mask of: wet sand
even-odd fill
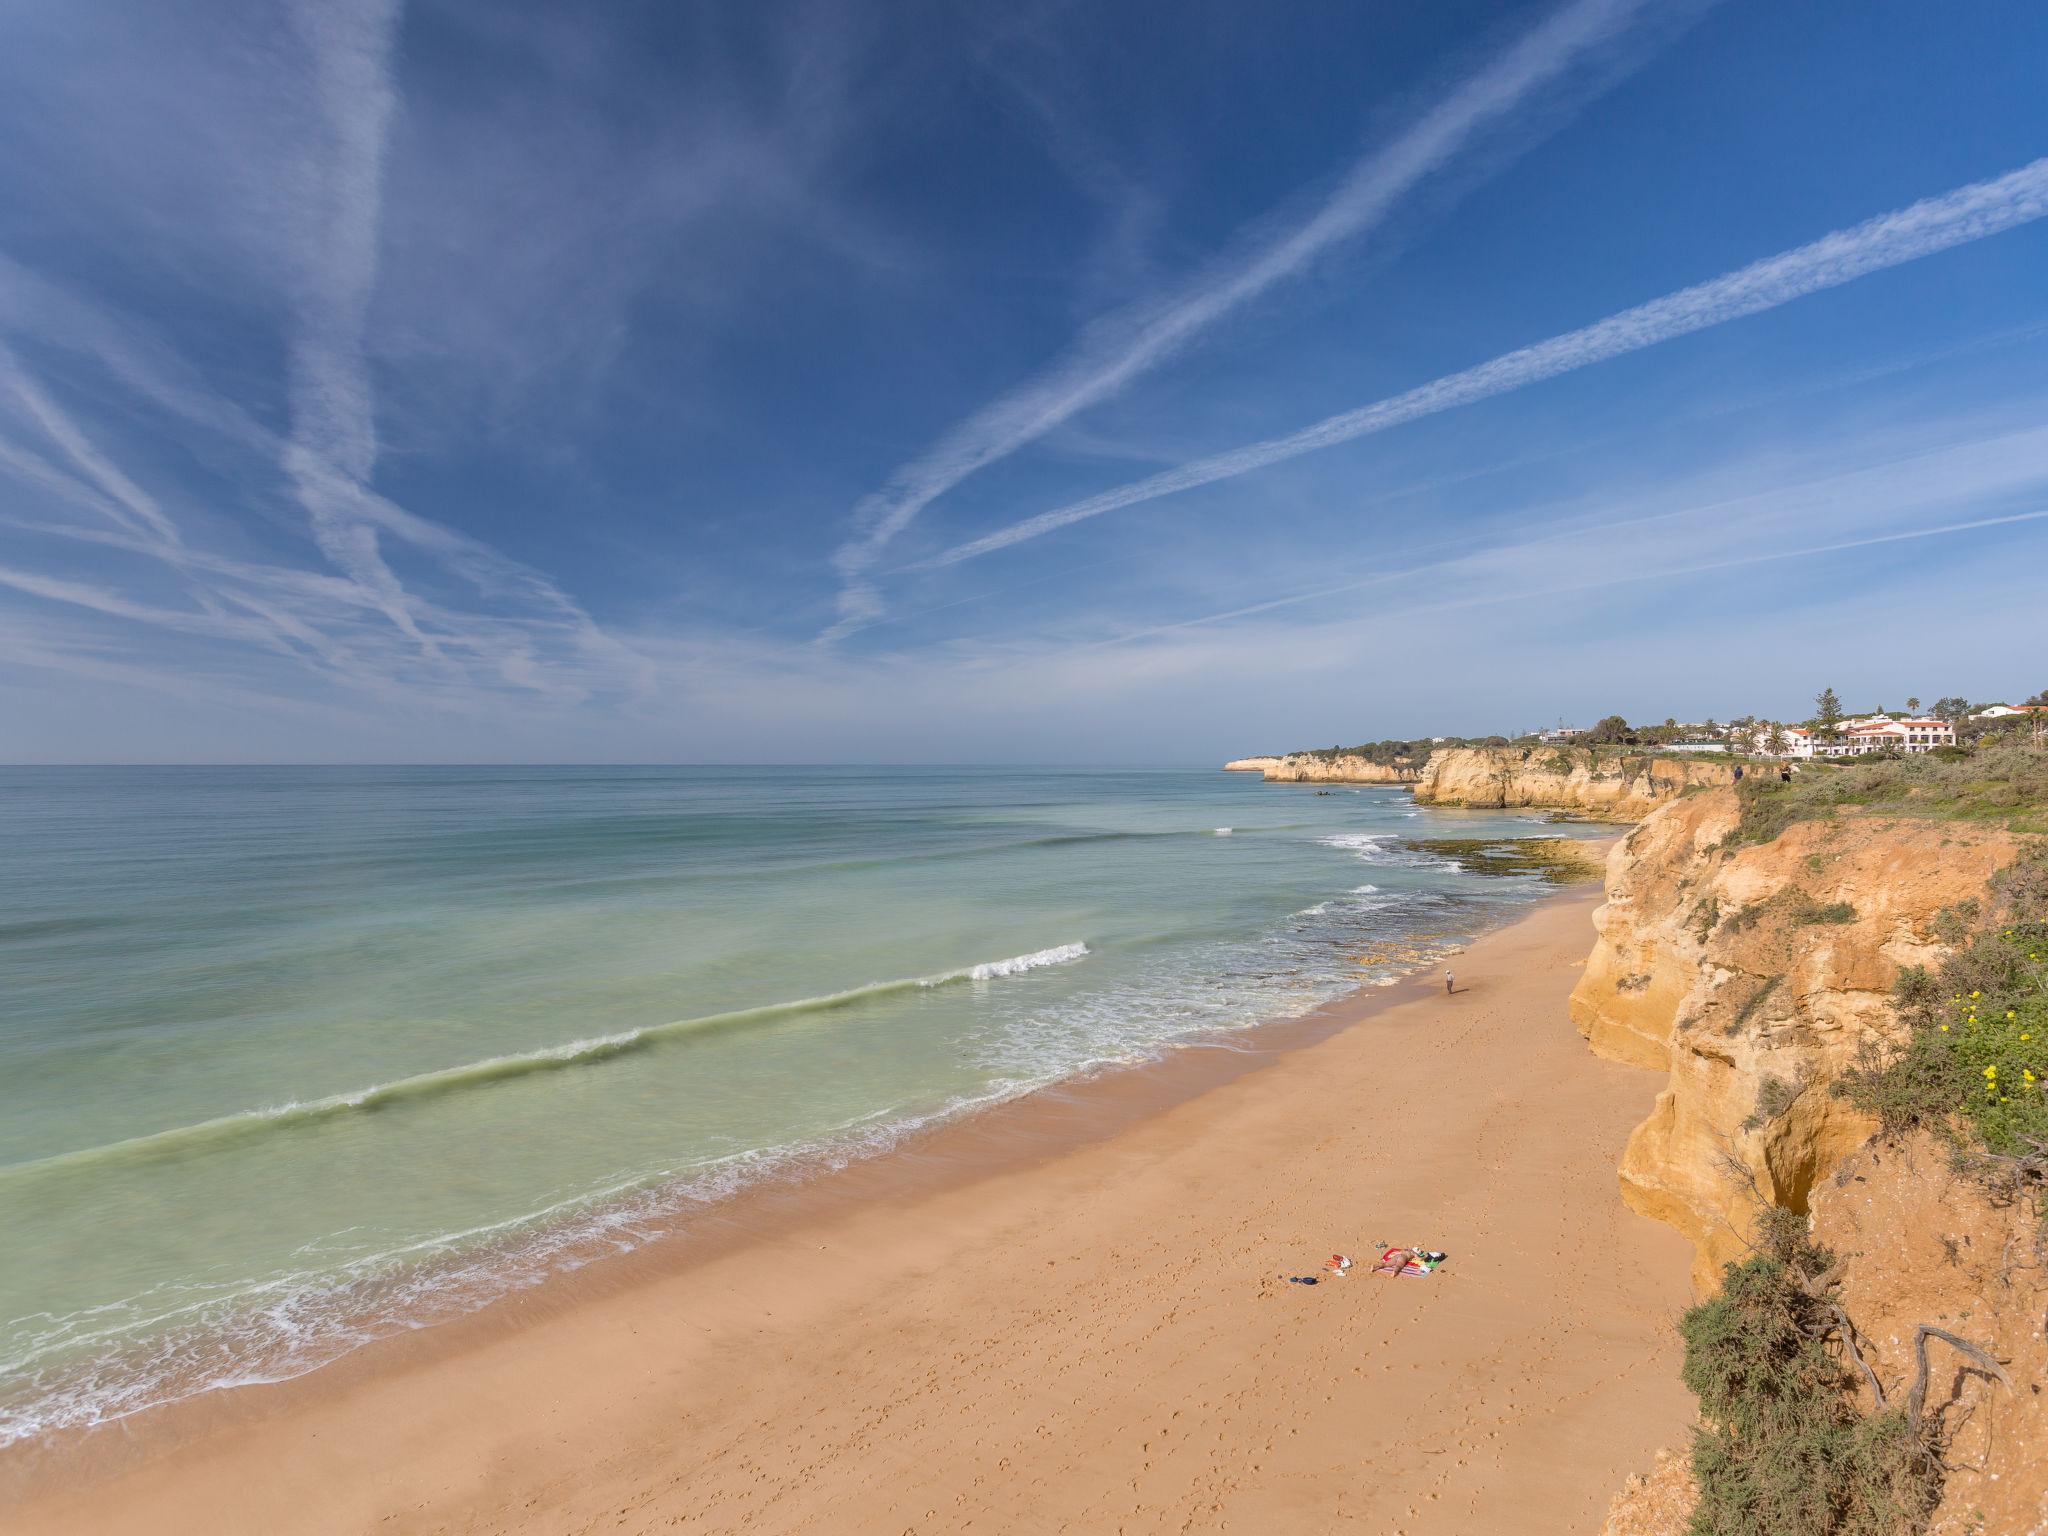
[[[1559,897],[1457,957],[1458,995],[1434,979],[1358,994],[1312,1022],[1265,1033],[1252,1052],[1200,1051],[995,1111],[840,1176],[738,1202],[706,1230],[279,1387],[242,1389],[24,1454],[1,1466],[13,1530],[40,1532],[1149,1532],[1360,1528],[1405,1533],[1593,1531],[1621,1478],[1682,1437],[1692,1402],[1678,1383],[1674,1318],[1688,1300],[1689,1245],[1622,1207],[1614,1171],[1627,1130],[1648,1111],[1659,1078],[1592,1058],[1566,1019],[1564,1002],[1592,940],[1590,892]],[[1349,1278],[1305,1288],[1280,1278],[1403,1240],[1450,1250],[1451,1263],[1428,1279]]]

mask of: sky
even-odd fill
[[[1510,732],[1601,718],[1804,717],[1825,685],[1853,709],[1959,693],[1986,702],[2048,688],[2048,10],[2030,0],[1598,0],[1316,4],[528,3],[523,0],[0,0],[0,762],[1186,762],[1389,737]]]

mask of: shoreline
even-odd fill
[[[568,1511],[641,1494],[693,1503],[729,1484],[736,1457],[769,1482],[817,1483],[816,1470],[795,1447],[777,1451],[778,1425],[858,1412],[873,1394],[838,1387],[853,1368],[932,1380],[917,1349],[877,1367],[872,1313],[900,1311],[903,1296],[967,1284],[977,1303],[916,1306],[906,1323],[976,1347],[939,1354],[1047,1367],[1044,1338],[983,1338],[991,1300],[1028,1317],[1059,1306],[1058,1270],[1124,1246],[1088,1201],[1118,1206],[1130,1198],[1103,1171],[1131,1163],[1171,1179],[1217,1163],[1193,1187],[1244,1177],[1221,1122],[1279,1120],[1310,1134],[1332,1118],[1323,1056],[1420,1069],[1390,1121],[1393,1144],[1443,1167],[1447,1137],[1413,1125],[1413,1093],[1443,1088],[1443,1061],[1387,1062],[1371,1040],[1434,1005],[1482,1010],[1495,1000],[1419,997],[1415,980],[1364,989],[1301,1019],[1260,1026],[1218,1048],[1177,1049],[1163,1061],[1060,1084],[915,1136],[882,1156],[797,1185],[763,1187],[691,1220],[688,1244],[655,1244],[418,1335],[381,1341],[291,1383],[221,1392],[15,1457],[3,1476],[28,1530],[122,1530],[146,1506],[157,1529],[220,1529],[225,1508],[245,1523],[276,1530],[576,1529]],[[1458,957],[1475,977],[1510,953],[1544,960],[1540,1030],[1508,1031],[1554,1072],[1624,1088],[1608,1143],[1585,1169],[1624,1242],[1660,1299],[1655,1317],[1627,1302],[1636,1329],[1625,1377],[1646,1351],[1662,1365],[1625,1395],[1664,1400],[1642,1442],[1578,1491],[1594,1520],[1622,1476],[1682,1429],[1689,1402],[1677,1386],[1668,1319],[1686,1300],[1684,1241],[1623,1212],[1612,1174],[1622,1135],[1655,1093],[1651,1077],[1594,1061],[1565,1019],[1563,999],[1588,946],[1594,891],[1550,897]],[[1331,1243],[1362,1251],[1373,1239],[1428,1241],[1454,1252],[1446,1275],[1390,1292],[1407,1307],[1458,1294],[1484,1261],[1464,1258],[1453,1233],[1396,1228],[1288,1240],[1209,1300],[1251,1284],[1255,1306],[1311,1306],[1364,1287],[1358,1278],[1312,1290],[1275,1284],[1272,1264],[1311,1272]],[[634,1456],[647,1431],[649,1398],[662,1401],[659,1423],[739,1423],[759,1408],[783,1405],[699,1464],[681,1443]],[[1094,1231],[1096,1242],[1023,1273],[1002,1255],[1049,1234],[1019,1212]],[[984,1529],[1038,1529],[1007,1472],[985,1489]],[[843,1495],[866,1507],[902,1492],[845,1467]],[[747,1391],[719,1389],[720,1366],[763,1367],[775,1382]],[[820,1349],[842,1365],[829,1377],[802,1367],[800,1353]],[[1141,1283],[1118,1314],[1138,1326],[1151,1287]],[[976,1375],[953,1383],[952,1395],[974,1403],[987,1384]],[[731,1529],[708,1505],[679,1528]],[[1073,1212],[1046,1207],[1051,1186],[1082,1199]],[[1571,1143],[1586,1117],[1577,1114],[1546,1128]],[[657,1367],[626,1341],[658,1335]],[[1531,984],[1488,983],[1503,1004]],[[570,1399],[576,1433],[553,1432]],[[1190,1239],[1213,1247],[1220,1236],[1197,1223]],[[1599,1314],[1578,1320],[1603,1337],[1613,1331]],[[753,1511],[772,1530],[802,1524]],[[559,1448],[582,1439],[586,1452],[562,1461]],[[629,1387],[622,1407],[601,1384]],[[535,1403],[505,1410],[545,1382]],[[732,1487],[734,1520],[748,1502]]]

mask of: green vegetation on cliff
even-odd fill
[[[1734,842],[1768,843],[1795,822],[1832,817],[1845,810],[1922,817],[1995,821],[2018,833],[2048,833],[2048,748],[2032,743],[1991,739],[1975,749],[1947,749],[1913,757],[1804,763],[1789,785],[1759,773],[1746,779],[1739,791],[1741,815]]]
[[[1886,1134],[1896,1136],[1917,1128],[1931,1129],[1955,1144],[1963,1163],[2014,1193],[2034,1197],[2048,1174],[2048,850],[2037,849],[2002,875],[1988,894],[1988,913],[1973,901],[1941,915],[1954,950],[1938,968],[1909,967],[1901,973],[1895,992],[1899,1016],[1906,1028],[1905,1042],[1892,1050],[1871,1045],[1837,1090],[1879,1119]]]
[[[1770,844],[1796,824],[1858,816],[1991,824],[2015,835],[2020,856],[1980,890],[1939,911],[1930,927],[1948,954],[1937,966],[1904,968],[1896,985],[1897,1030],[1875,1031],[1831,1090],[1876,1118],[1885,1137],[1928,1131],[1947,1140],[1957,1169],[1982,1181],[1995,1203],[2039,1211],[2048,1180],[2048,835],[2048,746],[2008,739],[1910,758],[1813,765],[1787,785],[1758,775],[1738,788],[1739,822],[1718,853],[1728,859],[1743,845]],[[1930,1343],[1959,1354],[1967,1372],[2012,1387],[1993,1340],[1974,1342],[1927,1321],[1890,1343],[1909,1351],[1913,1374],[1902,1383],[1859,1333],[1843,1299],[1844,1260],[1812,1245],[1805,1212],[1766,1207],[1759,1213],[1748,1261],[1725,1265],[1720,1293],[1684,1315],[1684,1380],[1701,1402],[1691,1464],[1698,1495],[1691,1536],[1909,1536],[1927,1529],[1943,1494],[1953,1416],[1928,1391],[1949,1375],[1930,1361]],[[1862,899],[1821,901],[1791,886],[1763,903],[1702,914],[1707,928],[1756,922],[1768,907],[1822,946],[1839,942],[1823,930],[1856,922]],[[1799,1085],[1764,1076],[1749,1131],[1787,1110]],[[1886,845],[1923,859],[1968,838],[1922,827]],[[1782,979],[1772,975],[1742,1009],[1745,1017]],[[1818,872],[1830,854],[1825,836],[1805,861]],[[2048,1250],[2048,1229],[2038,1228],[2032,1265]],[[1946,1316],[1972,1317],[1967,1296]]]
[[[1682,1379],[1700,1400],[1701,1425],[1695,1430],[1692,1463],[1699,1495],[1690,1526],[1692,1536],[1894,1536],[1920,1529],[1939,1496],[1940,1462],[1913,1412],[1887,1405],[1865,1414],[1857,1401],[1862,1380],[1849,1363],[1855,1352],[1854,1327],[1839,1305],[1835,1258],[1807,1241],[1804,1219],[1780,1211],[1762,1225],[1758,1255],[1743,1264],[1726,1265],[1721,1294],[1688,1310],[1679,1325],[1685,1348]]]

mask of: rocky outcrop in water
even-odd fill
[[[1724,761],[1584,748],[1470,747],[1433,751],[1415,785],[1417,803],[1474,808],[1556,808],[1603,820],[1637,820],[1692,789],[1733,784],[1733,764]]]

